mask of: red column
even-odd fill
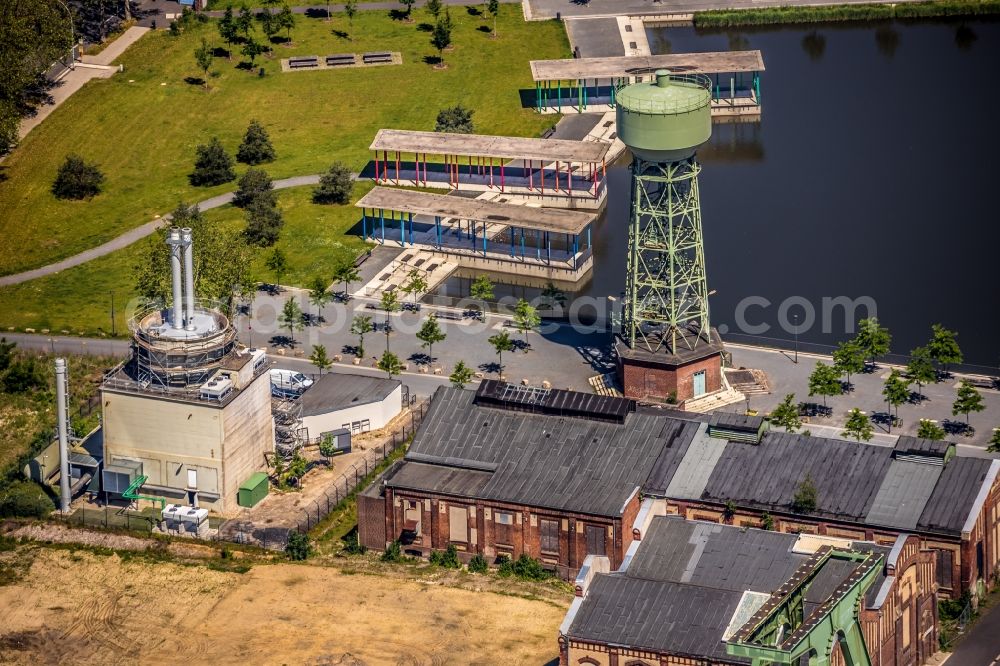
[[[494,158],[490,157],[489,172],[490,184],[490,188],[493,188],[494,184],[493,165],[493,159]]]
[[[374,164],[375,162],[375,179],[376,185],[379,181],[379,169],[380,167],[379,162],[378,151],[375,151]]]
[[[396,150],[396,185],[399,186],[400,159],[400,152]]]
[[[560,161],[556,161],[555,182],[555,191],[558,192],[559,190]]]
[[[500,169],[500,184],[501,192],[504,192],[505,184],[505,165],[501,160]]]
[[[527,167],[529,180],[528,188],[530,192],[533,188],[533,169],[532,171],[533,161],[528,159]]]

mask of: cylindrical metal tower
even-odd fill
[[[658,69],[652,82],[631,84],[616,92],[617,134],[633,154],[626,294],[623,315],[623,338],[629,348],[678,355],[712,343],[702,237],[696,149],[711,137],[711,85],[708,78],[700,75],[679,75]]]
[[[64,514],[69,513],[71,496],[70,481],[70,469],[68,457],[68,424],[66,362],[64,358],[56,358],[55,363],[58,434],[60,465],[60,512]]]

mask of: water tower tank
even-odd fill
[[[698,147],[709,139],[711,134],[711,84],[707,77],[700,75],[685,75],[673,74],[666,70],[657,70],[653,82],[630,84],[616,93],[618,136],[637,158],[652,162],[672,162],[689,158]]]

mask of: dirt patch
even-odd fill
[[[351,574],[327,567],[287,564],[256,566],[246,575],[215,571],[199,566],[142,562],[89,553],[38,548],[29,572],[16,583],[0,588],[0,664],[74,663],[82,659],[99,664],[226,663],[375,665],[380,664],[544,664],[557,656],[557,631],[568,604],[538,601],[381,576]]]

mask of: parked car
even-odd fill
[[[313,384],[313,380],[302,373],[293,370],[281,369],[270,369],[271,392],[274,397],[295,397],[299,396]]]

